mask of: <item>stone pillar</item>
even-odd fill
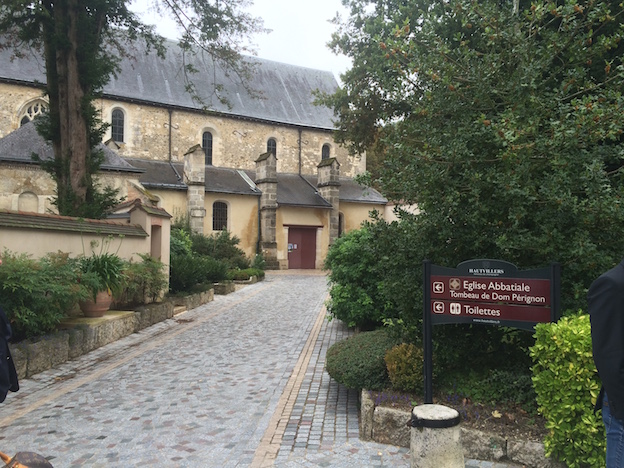
[[[320,163],[317,167],[318,174],[317,179],[317,186],[319,194],[332,205],[332,207],[329,218],[329,245],[332,245],[339,236],[340,222],[339,212],[340,208],[339,204],[340,186],[340,165],[335,158],[327,158]]]
[[[259,211],[260,223],[260,248],[264,257],[267,269],[276,269],[280,267],[277,258],[276,225],[277,201],[277,158],[271,151],[263,154],[255,161],[256,165],[256,185],[261,192]]]
[[[465,468],[463,449],[461,442],[460,415],[455,409],[435,404],[425,404],[413,408],[411,422],[411,435],[410,446],[411,468]]]
[[[205,173],[204,152],[201,145],[195,145],[187,151],[184,157],[184,181],[187,186],[187,210],[189,217],[190,226],[193,232],[203,234],[204,226],[204,220],[206,216],[205,202]]]

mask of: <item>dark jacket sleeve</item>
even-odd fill
[[[591,325],[593,356],[600,377],[608,397],[610,409],[613,415],[619,419],[624,421],[624,265],[620,265],[600,276],[590,287],[588,294],[588,301]]]
[[[10,352],[8,345],[8,341],[11,336],[11,329],[10,324],[2,308],[0,308],[0,404],[4,401],[9,390],[15,392],[19,390],[18,378]]]

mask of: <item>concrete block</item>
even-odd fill
[[[68,329],[69,360],[74,359],[84,354],[85,354],[85,333],[84,329],[80,328],[74,328],[69,330]]]
[[[26,346],[28,359],[27,374],[28,377],[38,373],[52,368],[67,361],[69,354],[69,339],[67,331],[61,331],[55,334],[43,336],[40,340],[29,342]]]
[[[11,353],[18,377],[18,379],[23,379],[27,377],[28,356],[26,348],[26,343],[22,342],[22,343],[13,344],[9,343],[9,348]]]
[[[473,429],[462,428],[462,440],[464,448],[464,456],[467,458],[483,460],[500,460],[507,456],[507,440],[498,436]]]
[[[410,419],[405,411],[393,408],[379,407],[375,407],[373,414],[373,426],[372,437],[376,442],[403,447],[410,447],[410,427],[407,425]]]
[[[370,396],[367,390],[363,389],[361,392],[360,411],[360,422],[359,433],[360,439],[367,441],[372,440],[373,434],[373,416],[375,408],[374,402]]]
[[[512,462],[536,468],[565,468],[565,464],[546,458],[543,444],[529,441],[519,441],[510,439],[507,444],[507,457]]]

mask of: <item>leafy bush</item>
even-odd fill
[[[410,393],[415,393],[423,390],[423,348],[410,343],[401,343],[388,350],[384,359],[387,369],[390,381],[394,390]]]
[[[171,230],[170,243],[170,255],[191,255],[192,251],[192,241],[188,231],[180,228],[173,228],[173,226]]]
[[[170,259],[170,292],[174,293],[195,291],[198,284],[210,284],[224,280],[226,277],[227,267],[224,263],[207,256],[172,255]]]
[[[326,369],[330,376],[340,383],[349,388],[358,389],[381,390],[387,388],[390,383],[384,359],[387,351],[397,344],[396,339],[384,328],[373,331],[359,333],[345,340],[336,343],[329,348],[326,355]]]
[[[167,276],[166,276],[163,263],[147,254],[138,254],[143,261],[137,263],[133,262],[129,262],[124,272],[127,279],[126,284],[121,292],[116,298],[116,302],[121,304],[134,305],[157,301],[163,292],[167,285]]]
[[[23,339],[42,335],[53,331],[70,310],[80,301],[89,297],[90,291],[77,281],[77,260],[69,258],[67,254],[51,254],[39,260],[33,260],[24,254],[18,255],[5,251],[2,256],[3,262],[0,266],[0,303],[7,314],[12,326],[14,334],[13,340],[17,341]]]
[[[264,271],[266,268],[266,263],[262,254],[260,253],[256,254],[251,264],[251,268]]]
[[[198,282],[203,283],[213,283],[222,281],[226,279],[227,269],[227,264],[223,262],[208,256],[200,256],[198,257],[193,257],[198,264],[200,273]]]
[[[228,231],[222,231],[209,236],[195,233],[190,234],[192,242],[192,251],[200,255],[212,257],[225,263],[229,268],[236,269],[245,269],[250,267],[250,261],[246,257],[243,251],[236,246],[241,242],[239,238],[231,235]]]
[[[536,325],[536,343],[531,349],[531,355],[534,361],[533,380],[537,396],[538,410],[546,418],[546,427],[551,431],[545,440],[545,453],[565,463],[571,468],[589,467],[605,467],[605,439],[604,428],[599,417],[592,412],[599,392],[600,384],[592,358],[591,331],[588,315],[563,317],[558,323]]]
[[[330,300],[327,305],[328,311],[333,317],[343,321],[350,327],[360,327],[365,328],[380,324],[383,318],[382,312],[384,302],[379,290],[381,277],[376,267],[378,261],[373,250],[374,240],[369,230],[363,228],[348,233],[337,239],[330,249],[326,258],[324,268],[330,270],[329,277],[331,283]]]

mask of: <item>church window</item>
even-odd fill
[[[276,141],[274,138],[270,138],[267,142],[267,152],[271,153],[274,155],[276,155],[276,150],[277,144],[276,146]]]
[[[48,111],[48,107],[46,102],[41,100],[37,100],[29,104],[23,112],[20,118],[20,126],[22,126],[33,120],[40,115]]]
[[[111,117],[111,138],[116,142],[124,142],[124,127],[125,119],[124,112],[120,109],[113,109]]]
[[[220,231],[227,230],[228,212],[227,204],[223,202],[213,202],[213,231]]]
[[[213,149],[213,137],[211,132],[205,131],[202,136],[202,147],[204,151],[205,157],[205,165],[212,165]]]
[[[329,158],[330,156],[330,147],[328,144],[324,144],[322,148],[322,159],[324,160]]]

